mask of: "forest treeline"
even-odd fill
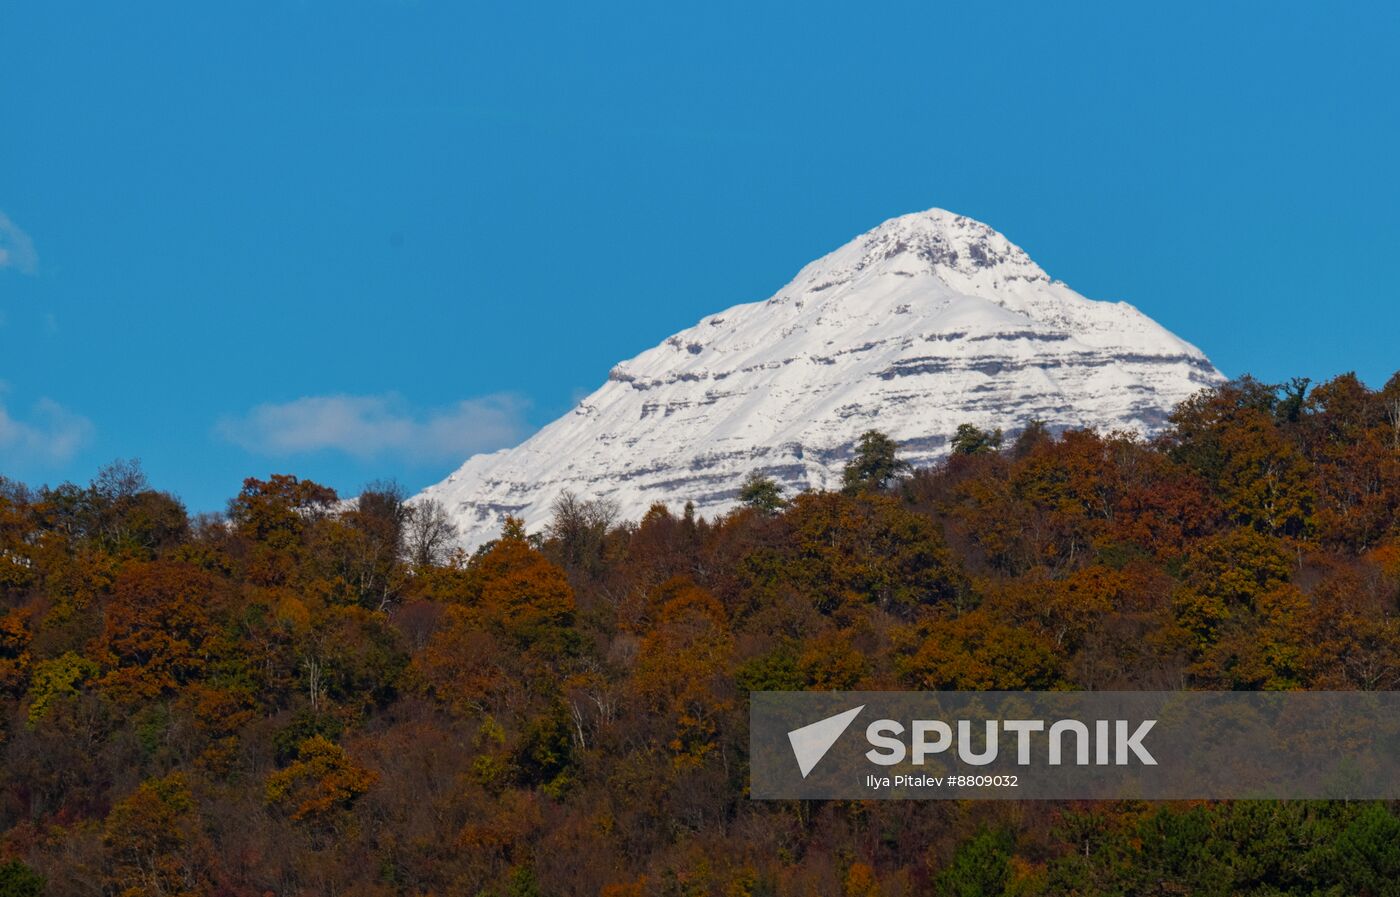
[[[772,689],[1400,689],[1400,375],[1375,391],[1348,374],[1314,388],[1239,380],[1185,401],[1158,439],[1026,426],[1013,438],[963,426],[944,464],[911,472],[879,432],[864,436],[840,491],[790,495],[755,471],[738,510],[716,521],[658,504],[639,521],[620,521],[608,503],[564,495],[543,532],[526,534],[517,522],[471,556],[458,552],[443,508],[405,505],[397,486],[376,485],[349,502],[317,483],[282,475],[247,480],[225,515],[193,518],[128,462],[105,467],[89,485],[36,488],[0,481],[0,895],[410,895],[522,897],[1249,894],[1390,895],[1400,893],[1400,811],[1385,803],[753,802],[746,797],[747,692]]]

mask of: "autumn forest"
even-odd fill
[[[488,897],[902,897],[908,895],[1400,895],[1400,805],[1355,802],[1071,803],[1024,801],[761,802],[746,797],[749,691],[849,689],[1400,689],[1400,375],[1376,391],[1349,374],[1320,385],[1238,380],[1185,401],[1156,439],[1088,431],[1051,432],[1029,421],[1011,437],[966,426],[949,435],[953,453],[934,469],[907,470],[894,443],[874,430],[863,437],[839,491],[792,495],[755,470],[736,511],[716,521],[658,504],[639,521],[621,520],[607,501],[565,494],[540,533],[509,523],[496,541],[465,554],[443,507],[407,504],[397,484],[375,483],[352,499],[290,474],[247,480],[222,515],[194,516],[128,461],[104,467],[89,484],[34,487],[0,478],[0,895]]]

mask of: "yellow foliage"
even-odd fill
[[[298,748],[298,759],[284,769],[273,773],[267,779],[265,793],[267,801],[284,809],[296,820],[316,820],[346,808],[358,797],[369,790],[378,779],[378,774],[358,764],[338,745],[319,735],[305,740]]]

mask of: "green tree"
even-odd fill
[[[507,897],[541,897],[542,893],[533,870],[530,866],[521,866],[514,869],[509,876],[506,893]]]
[[[951,449],[954,454],[969,455],[989,453],[995,451],[1003,444],[1003,434],[1000,428],[992,430],[983,430],[969,423],[959,425],[951,442]]]
[[[774,480],[755,471],[745,481],[740,492],[740,501],[746,506],[754,509],[766,515],[772,515],[787,505],[787,501],[782,497],[783,487]]]
[[[843,491],[851,494],[882,490],[909,470],[909,464],[897,457],[898,444],[887,435],[877,430],[869,430],[862,434],[857,443],[854,456],[843,472]]]
[[[1400,820],[1381,803],[1369,803],[1355,807],[1355,817],[1329,843],[1330,850],[1321,864],[1323,872],[1328,879],[1336,881],[1347,893],[1389,895],[1400,894]]]
[[[1304,408],[1304,403],[1311,380],[1305,377],[1291,378],[1290,382],[1279,387],[1283,395],[1279,400],[1274,410],[1275,418],[1279,423],[1297,423],[1301,418]]]
[[[936,880],[936,893],[948,897],[996,897],[1005,893],[1010,874],[1009,864],[1014,840],[1009,832],[999,829],[985,829],[959,847],[950,864],[939,873]]]
[[[0,865],[0,897],[40,897],[43,893],[46,880],[23,863],[17,860],[12,860]]]

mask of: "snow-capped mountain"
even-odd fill
[[[1052,278],[1000,233],[972,219],[937,209],[892,219],[804,267],[789,284],[767,301],[738,305],[709,317],[612,369],[605,383],[570,412],[513,449],[473,457],[444,481],[420,494],[444,503],[470,547],[497,536],[506,514],[521,517],[532,532],[548,522],[553,501],[566,490],[586,499],[612,498],[625,518],[637,519],[656,501],[678,508],[690,500],[700,514],[712,515],[732,509],[744,478],[758,470],[780,482],[788,492],[836,487],[857,436],[875,427],[899,441],[904,457],[917,466],[940,458],[959,423],[1016,432],[1035,419],[1055,429],[1080,426],[1153,432],[1177,402],[1224,378],[1197,348],[1178,338],[1128,304],[1089,300]]]

